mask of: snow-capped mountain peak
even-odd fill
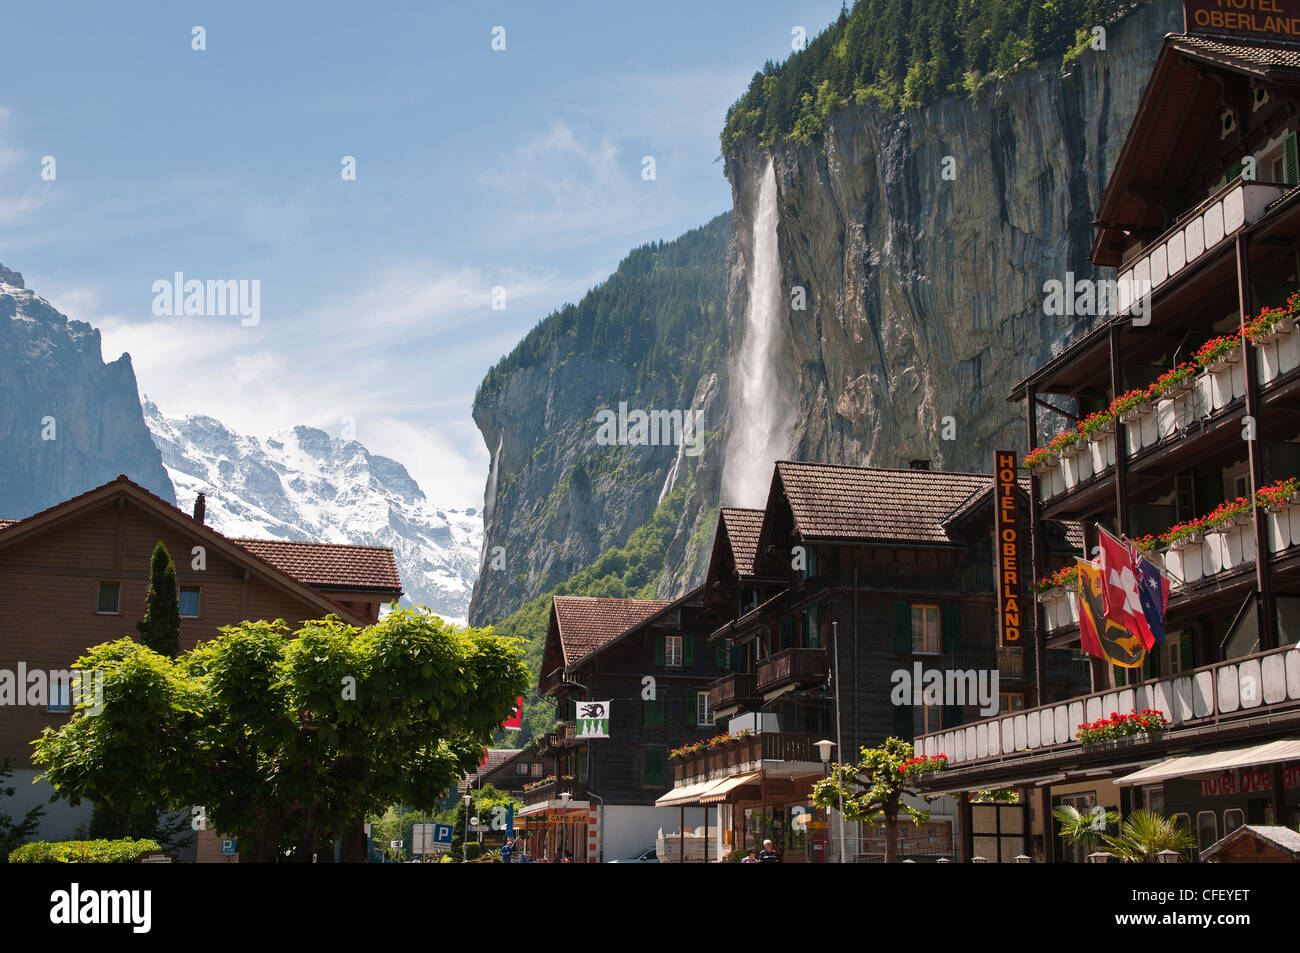
[[[478,511],[446,509],[432,504],[400,462],[369,452],[359,441],[338,439],[317,428],[299,426],[264,439],[236,433],[208,416],[167,417],[147,398],[142,402],[144,417],[174,485],[179,506],[187,509],[200,491],[206,495],[206,521],[225,536],[378,545],[392,547],[405,591],[404,604],[421,603],[453,621],[464,622],[481,552],[482,524]]]

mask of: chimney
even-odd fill
[[[193,519],[201,524],[205,523],[205,515],[206,507],[205,494],[200,492],[196,498],[193,510]]]

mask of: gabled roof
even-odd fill
[[[737,571],[743,576],[753,574],[755,557],[764,514],[764,510],[723,507],[720,513],[721,526],[726,535]]]
[[[181,511],[172,504],[130,480],[124,475],[119,475],[116,479],[23,519],[5,522],[0,527],[0,548],[15,544],[46,529],[60,524],[82,511],[120,497],[133,500],[165,522],[169,522],[182,532],[194,535],[215,551],[254,572],[273,585],[320,609],[326,614],[333,613],[354,624],[365,624],[361,619],[301,579]]]
[[[402,586],[392,550],[386,547],[292,541],[231,538],[235,543],[284,572],[314,587],[347,590],[371,590],[401,596]]]
[[[466,773],[458,785],[458,791],[463,793],[475,782],[492,773],[517,756],[523,749],[488,749],[486,762],[479,767],[475,772]]]
[[[564,666],[570,665],[616,638],[627,630],[672,604],[668,601],[567,596],[555,596],[553,600],[553,617],[556,622]]]
[[[1117,265],[1131,232],[1154,237],[1173,223],[1170,216],[1183,214],[1184,209],[1165,207],[1177,199],[1185,199],[1178,187],[1197,171],[1192,167],[1206,142],[1216,140],[1223,86],[1214,73],[1233,73],[1263,85],[1295,85],[1300,83],[1300,46],[1288,43],[1220,39],[1174,33],[1166,37],[1096,212],[1097,232],[1088,258],[1096,265]]]
[[[771,493],[783,490],[794,520],[794,527],[802,540],[954,545],[943,523],[974,495],[993,488],[993,475],[923,470],[898,470],[788,461],[778,461]]]
[[[1300,862],[1300,832],[1281,826],[1246,825],[1227,835],[1200,853],[1201,861],[1210,860],[1216,855],[1237,842],[1246,839],[1255,841],[1257,845],[1271,848],[1287,854],[1295,860]]]

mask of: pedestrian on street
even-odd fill
[[[763,843],[763,850],[758,853],[758,862],[763,863],[780,863],[780,858],[778,854],[774,849],[773,842],[769,839],[765,839]]]
[[[759,862],[756,855],[756,848],[749,847],[746,856],[739,862],[743,864],[750,863],[757,863]]]

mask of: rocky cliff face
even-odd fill
[[[549,316],[488,374],[476,397],[473,415],[492,457],[485,499],[483,560],[469,611],[472,625],[498,620],[584,567],[647,521],[661,500],[682,483],[717,465],[714,452],[722,410],[718,368],[724,366],[726,248],[731,234],[729,214],[675,240],[634,250],[609,280],[578,302]],[[662,427],[639,443],[633,413],[654,410],[695,414],[699,439],[661,441]],[[601,436],[601,413],[613,413],[613,430]]]
[[[1087,260],[1093,215],[1165,34],[1182,28],[1178,0],[1154,0],[1109,29],[1105,51],[1087,51],[1065,71],[1051,63],[988,86],[973,96],[949,97],[925,108],[885,114],[872,105],[850,105],[831,112],[823,138],[810,146],[786,140],[773,150],[743,139],[724,158],[733,190],[733,236],[727,253],[725,354],[703,370],[718,410],[659,583],[659,596],[674,597],[702,579],[718,504],[762,506],[771,472],[747,482],[731,479],[737,443],[752,424],[752,409],[742,406],[745,341],[766,301],[781,300],[771,331],[766,387],[787,425],[784,457],[905,468],[912,459],[928,459],[935,469],[989,471],[995,448],[1027,450],[1023,408],[1005,401],[1012,386],[1086,328],[1084,320],[1044,314],[1044,281],[1093,275]],[[598,540],[627,536],[645,507],[610,509],[608,497],[594,494],[575,501],[569,522],[599,523],[602,532],[572,531],[553,520],[539,549],[584,558]],[[769,164],[775,176],[779,296],[755,285],[765,249],[755,230]],[[531,372],[529,400],[561,413],[550,425],[563,430],[566,408],[549,401],[557,380],[572,380],[569,354],[558,353],[550,363]],[[502,421],[485,432],[489,443],[523,441],[506,459],[518,459],[543,442],[537,429],[522,431]],[[536,596],[536,573],[511,591]],[[497,494],[497,518],[520,504]],[[806,310],[793,307],[793,287],[805,288]],[[537,472],[537,501],[547,496],[546,477]]]
[[[170,502],[174,491],[143,420],[133,368],[127,353],[107,365],[102,358],[99,332],[86,323],[69,319],[25,287],[21,275],[0,265],[0,448],[0,518],[22,518],[124,474]]]

